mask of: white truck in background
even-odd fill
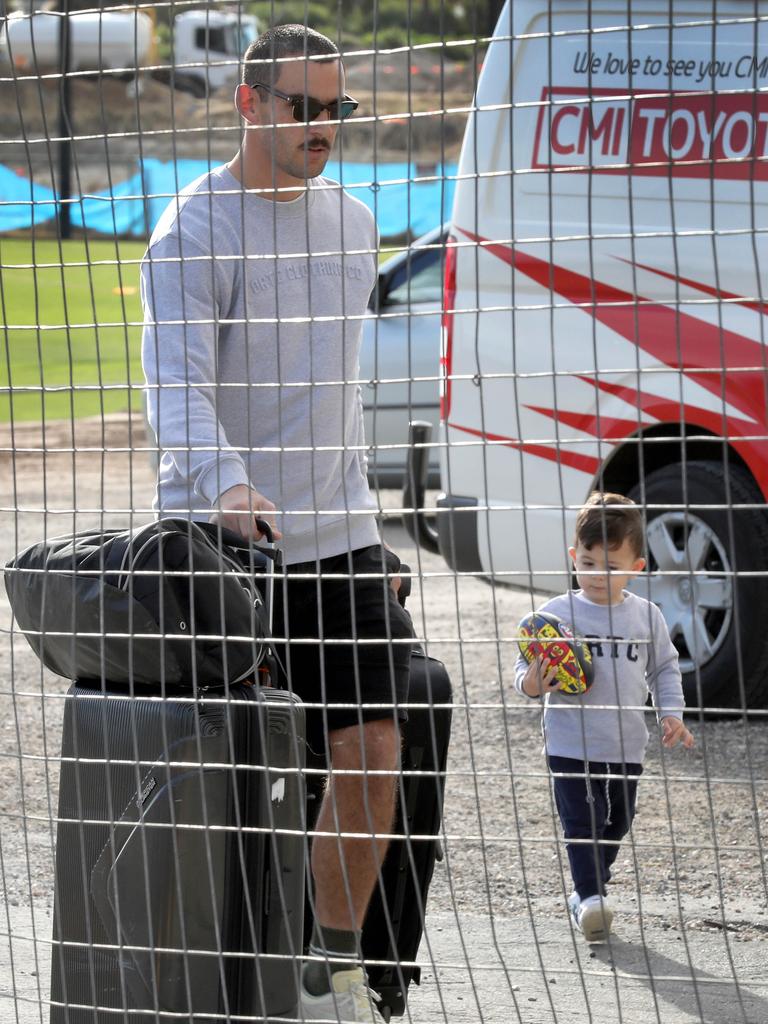
[[[571,577],[568,553],[576,511],[594,488],[625,493],[645,508],[650,572],[633,585],[661,608],[678,651],[688,707],[768,707],[768,408],[765,379],[768,362],[768,0],[663,0],[590,0],[508,0],[486,55],[460,158],[446,257],[443,318],[440,477],[436,532],[422,515],[417,524],[420,541],[438,549],[455,571],[545,592],[562,592]],[[420,483],[425,443],[414,442],[408,478]],[[404,507],[423,509],[423,491],[405,499]]]
[[[220,88],[234,85],[239,76],[239,63],[246,48],[259,34],[257,17],[233,11],[192,10],[176,15],[173,22],[172,64],[163,65],[157,55],[156,30],[153,17],[144,11],[104,10],[69,14],[70,38],[69,70],[73,72],[110,71],[134,76],[144,69],[174,87],[201,96]],[[20,76],[60,70],[59,41],[62,14],[42,11],[30,13],[15,12],[7,17],[0,31],[0,61],[10,64]]]
[[[240,62],[247,46],[261,34],[256,16],[234,12],[204,10],[186,10],[174,18],[172,83],[177,87],[201,97],[214,90],[225,87],[233,87],[240,78]]]

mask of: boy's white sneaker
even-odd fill
[[[306,1022],[331,1022],[337,1024],[385,1024],[384,1019],[377,1008],[378,997],[368,988],[366,976],[362,968],[358,967],[347,971],[337,971],[331,975],[333,991],[315,997],[301,987],[301,1006],[302,1020]]]
[[[611,929],[614,912],[606,897],[596,895],[588,897],[582,901],[574,891],[568,899],[569,910],[575,927],[583,934],[588,943],[606,942]]]
[[[578,931],[578,910],[581,902],[577,892],[573,891],[568,898],[567,903],[570,916],[574,926]]]

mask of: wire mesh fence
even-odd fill
[[[6,586],[0,631],[2,727],[0,1002],[2,1020],[59,1024],[192,1021],[592,1021],[761,1024],[768,1019],[765,972],[768,709],[765,320],[768,5],[761,0],[549,0],[448,4],[170,3],[90,7],[65,0],[56,8],[3,7],[0,43],[0,295],[5,353],[0,371],[1,540]]]

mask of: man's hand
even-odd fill
[[[259,540],[264,536],[255,523],[256,518],[266,520],[272,528],[273,536],[276,541],[283,536],[275,527],[275,505],[259,492],[245,485],[237,485],[222,493],[217,500],[217,509],[209,518],[209,522],[237,533],[247,540]]]
[[[402,583],[402,577],[398,574],[389,576],[389,584],[395,595],[395,597],[398,597],[400,588]],[[394,554],[398,557],[391,547],[384,541],[382,541],[384,548]]]
[[[545,655],[539,655],[530,663],[522,684],[523,691],[530,697],[540,697],[559,688],[559,684],[556,678],[557,665],[553,665]]]
[[[672,716],[663,718],[661,722],[662,730],[662,743],[664,747],[673,748],[679,741],[687,749],[691,749],[694,745],[694,738],[681,719]]]

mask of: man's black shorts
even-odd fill
[[[365,721],[394,716],[403,721],[407,716],[401,705],[407,703],[412,629],[410,618],[397,601],[388,578],[398,573],[400,558],[379,544],[317,561],[289,565],[275,580],[273,631],[276,638],[285,638],[290,642],[276,645],[288,678],[280,681],[308,704],[317,706],[307,708],[307,739],[316,753],[324,752],[329,732]]]

